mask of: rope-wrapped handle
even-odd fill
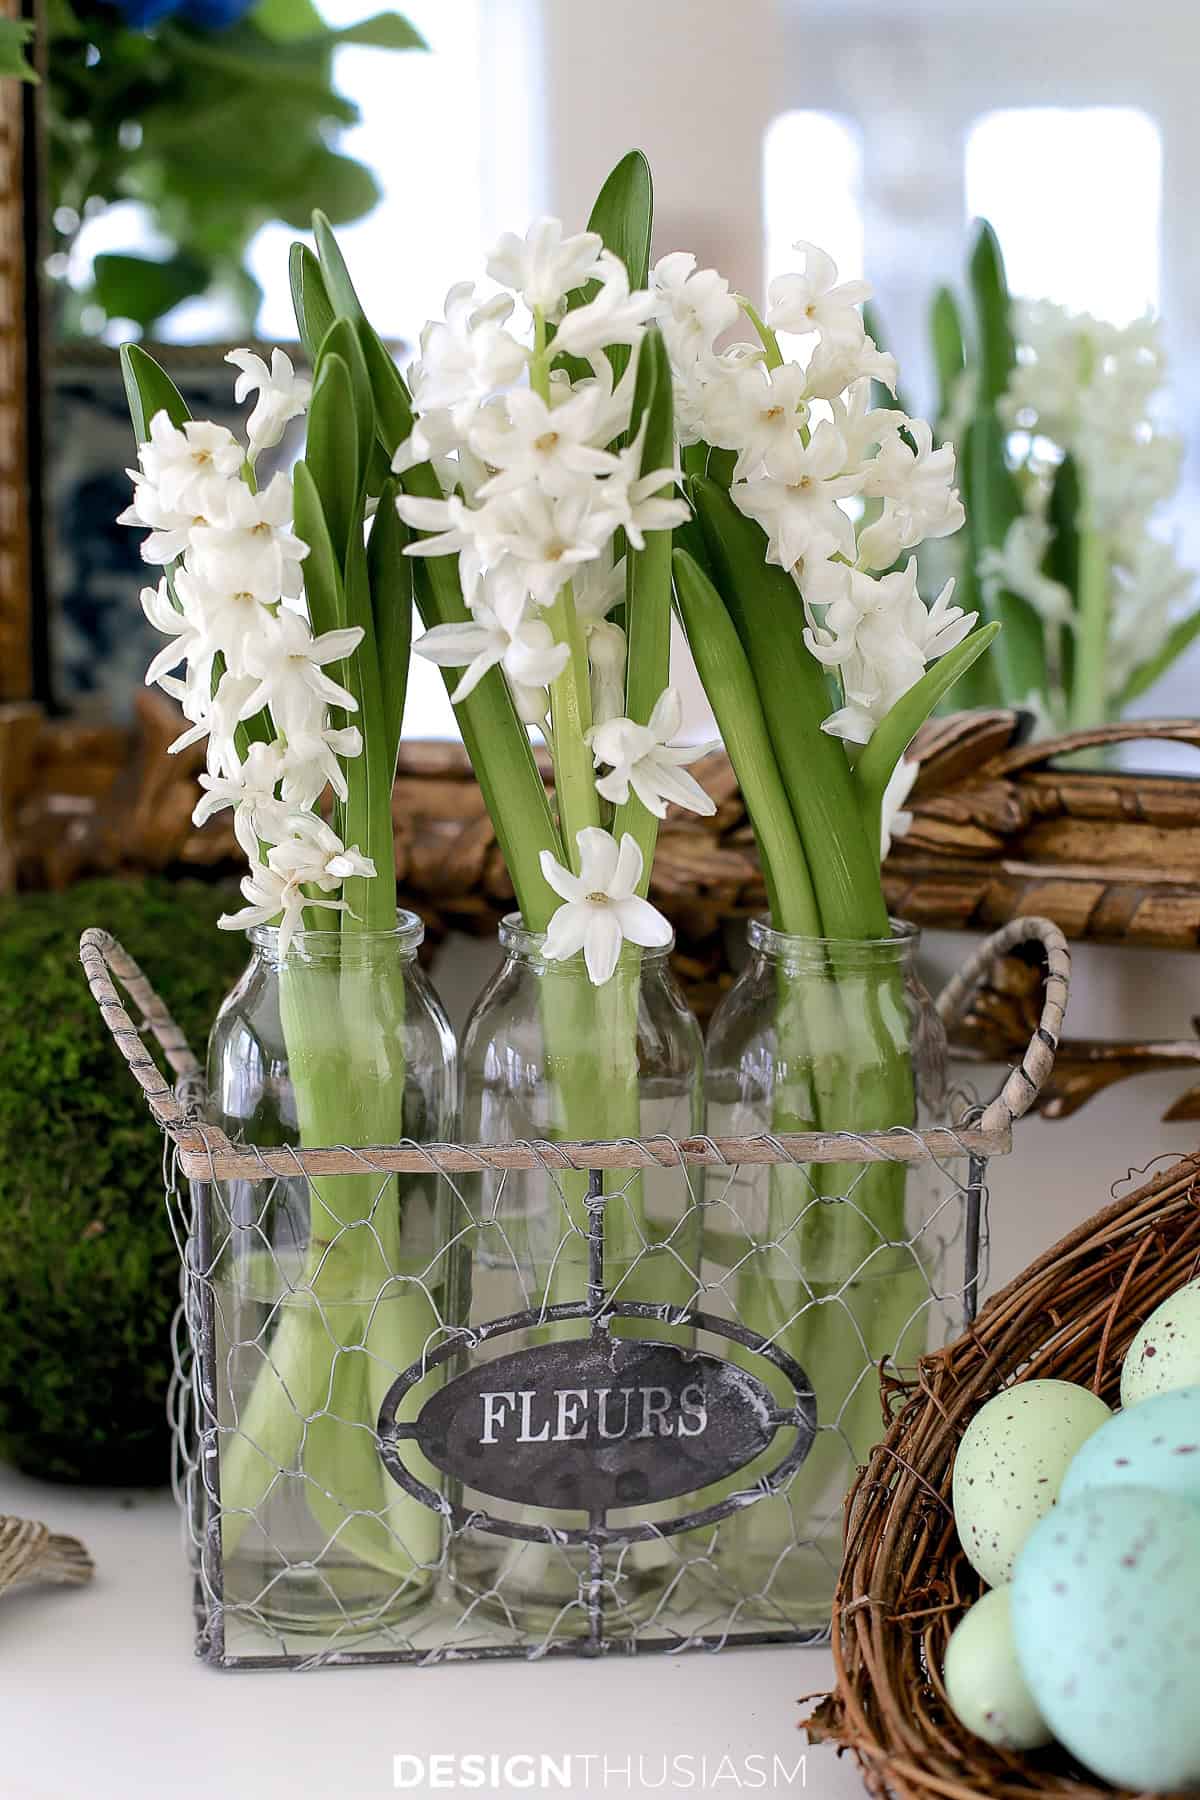
[[[90,927],[81,935],[79,953],[88,984],[106,1026],[144,1094],[154,1119],[178,1141],[184,1143],[190,1123],[187,1113],[144,1042],[142,1033],[149,1028],[173,1071],[182,1080],[203,1074],[184,1034],[138,964],[108,932]],[[114,976],[143,1015],[140,1027],[135,1025],[120,998]],[[223,1133],[208,1125],[204,1135],[209,1144],[228,1142]]]
[[[1045,951],[1047,965],[1041,1018],[1019,1065],[1011,1070],[1000,1092],[985,1109],[979,1122],[982,1130],[1004,1132],[1032,1106],[1052,1070],[1061,1035],[1070,982],[1070,951],[1062,930],[1050,920],[1035,916],[1017,918],[987,938],[961,970],[948,982],[936,1001],[937,1012],[948,1030],[962,1018],[973,995],[1004,956],[1023,943],[1040,941]]]

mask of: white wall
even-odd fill
[[[761,190],[762,140],[769,120],[787,103],[779,57],[779,21],[770,0],[543,0],[543,36],[546,76],[546,164],[549,210],[571,221],[584,219],[607,170],[631,147],[641,147],[650,159],[656,186],[656,253],[685,246],[723,269],[735,283],[755,292],[760,288],[763,250]]]

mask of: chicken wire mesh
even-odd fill
[[[839,1555],[842,1494],[880,1430],[879,1374],[903,1372],[973,1315],[986,1274],[987,1168],[1050,1070],[1066,995],[1067,953],[1059,932],[1042,921],[1015,921],[946,990],[957,1006],[986,962],[1033,934],[1048,953],[1047,1010],[1023,1062],[990,1105],[964,1111],[953,1128],[577,1144],[423,1145],[316,1149],[236,1144],[207,1124],[197,1063],[139,971],[104,933],[85,933],[82,959],[103,1014],[166,1133],[165,1185],[183,1273],[172,1397],[177,1483],[194,1569],[198,1654],[221,1668],[270,1668],[719,1649],[728,1644],[810,1641],[825,1634]],[[429,1250],[364,1290],[322,1280],[352,1231],[382,1250],[381,1208],[427,1209]],[[363,1195],[352,1218],[313,1249],[306,1228],[314,1194],[335,1171]],[[804,1256],[805,1227],[832,1208],[853,1251],[833,1279],[813,1280]],[[108,972],[119,974],[180,1079],[170,1088],[120,1003]],[[869,1194],[882,1175],[906,1186],[905,1230],[884,1231]],[[498,1271],[521,1306],[497,1316],[487,1303]],[[530,1266],[526,1244],[552,1242],[551,1268]],[[645,1207],[639,1184],[654,1179],[658,1205]]]
[[[320,1462],[309,1449],[334,1427],[344,1435],[370,1431],[373,1420],[337,1413],[331,1397],[313,1413],[297,1411],[278,1337],[291,1305],[312,1308],[311,1328],[333,1345],[328,1394],[337,1392],[337,1361],[362,1356],[324,1301],[295,1287],[295,1270],[266,1221],[303,1212],[308,1176],[265,1175],[261,1181],[187,1181],[173,1147],[167,1157],[167,1194],[184,1268],[173,1399],[178,1492],[187,1522],[196,1583],[199,1652],[213,1662],[240,1667],[615,1651],[714,1649],[730,1642],[809,1641],[819,1636],[836,1568],[842,1492],[880,1417],[876,1386],[881,1362],[900,1372],[970,1317],[986,1271],[986,1156],[929,1153],[919,1162],[930,1204],[918,1227],[900,1241],[882,1238],[855,1197],[871,1165],[860,1163],[839,1198],[814,1190],[785,1235],[764,1238],[739,1187],[739,1166],[675,1169],[682,1199],[673,1239],[695,1227],[707,1245],[684,1303],[623,1302],[633,1273],[664,1250],[650,1240],[610,1286],[602,1264],[606,1215],[625,1201],[636,1171],[593,1175],[585,1244],[551,1146],[528,1146],[541,1163],[547,1206],[561,1214],[561,1252],[586,1251],[592,1279],[583,1298],[552,1306],[532,1292],[521,1315],[464,1324],[453,1308],[475,1240],[510,1236],[513,1220],[504,1216],[509,1170],[484,1180],[429,1171],[454,1225],[428,1264],[366,1299],[367,1312],[400,1303],[412,1288],[430,1324],[420,1363],[405,1369],[374,1348],[380,1390],[404,1381],[414,1397],[511,1349],[511,1339],[567,1345],[577,1372],[582,1347],[599,1336],[646,1360],[660,1341],[684,1342],[689,1357],[731,1358],[732,1369],[770,1368],[771,1432],[750,1468],[721,1477],[721,1454],[687,1458],[673,1432],[655,1445],[656,1469],[681,1462],[683,1495],[583,1516],[579,1509],[500,1503],[461,1480],[405,1463],[412,1440],[389,1436],[386,1404],[380,1440],[413,1485],[393,1481],[397,1505],[360,1506],[339,1473],[339,1456]],[[232,1443],[246,1443],[246,1402],[267,1370],[275,1405],[293,1414],[295,1452],[271,1466],[250,1508],[221,1495]],[[792,1244],[810,1207],[845,1206],[859,1221],[869,1245],[831,1292],[808,1283]],[[851,1366],[839,1379],[834,1411],[822,1417],[804,1366],[788,1350],[804,1342]],[[745,1313],[745,1266],[768,1257],[784,1311],[772,1321]],[[361,1580],[362,1524],[380,1532],[370,1578]],[[768,1507],[774,1513],[756,1556],[754,1523]],[[392,1176],[381,1171],[374,1206],[390,1203]],[[552,1421],[532,1413],[525,1434],[536,1442]],[[812,1168],[783,1158],[800,1182],[812,1184]],[[257,1263],[253,1292],[234,1264]],[[520,1405],[492,1402],[502,1424]],[[528,1281],[513,1249],[513,1279]]]

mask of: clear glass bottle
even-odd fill
[[[502,964],[477,1001],[465,1028],[461,1047],[461,1126],[464,1142],[686,1136],[699,1129],[702,1120],[701,1033],[670,968],[670,949],[624,948],[616,974],[602,988],[591,985],[580,956],[557,963],[542,958],[542,938],[524,930],[515,914],[501,925]],[[508,1171],[470,1179],[471,1224],[461,1238],[460,1316],[474,1324],[586,1296],[588,1267],[585,1174]],[[701,1227],[697,1179],[676,1169],[610,1172],[605,1179],[605,1282],[616,1300],[690,1303],[696,1299]],[[521,1633],[576,1634],[586,1630],[587,1555],[548,1543],[521,1543],[471,1528],[451,1541],[448,1562],[459,1598]],[[619,1633],[647,1616],[680,1563],[679,1549],[667,1539],[605,1556],[604,1579],[605,1633]],[[468,1489],[462,1503],[531,1524],[568,1528],[587,1524],[583,1513],[515,1507]],[[470,1352],[473,1359],[501,1355],[558,1337],[586,1336],[587,1326],[573,1321],[528,1328]],[[680,1328],[623,1321],[614,1333],[680,1340]]]
[[[301,1175],[203,1185],[197,1258],[210,1281],[217,1390],[207,1404],[216,1410],[225,1614],[259,1619],[277,1631],[358,1633],[406,1615],[430,1595],[442,1550],[442,1522],[389,1479],[378,1457],[375,1432],[380,1405],[391,1382],[436,1338],[446,1314],[449,1223],[444,1183],[432,1176],[369,1173],[308,1179]],[[445,1011],[415,958],[425,930],[417,915],[401,911],[392,931],[300,931],[283,958],[275,928],[252,929],[250,965],[220,1009],[209,1039],[208,1115],[232,1140],[259,1145],[371,1145],[451,1139],[456,1095],[454,1039]],[[427,1395],[424,1382],[409,1397],[414,1410]],[[422,1461],[420,1473],[435,1486],[439,1479]]]
[[[726,1583],[754,1599],[766,1619],[817,1629],[825,1628],[841,1553],[842,1503],[854,1470],[882,1433],[877,1366],[881,1358],[909,1366],[925,1350],[935,1317],[937,1239],[960,1219],[954,1175],[925,1162],[912,1165],[742,1166],[708,1180],[714,1220],[706,1235],[706,1274],[744,1325],[782,1345],[808,1373],[817,1401],[818,1433],[812,1450],[785,1492],[757,1501],[722,1524],[717,1565]],[[947,1103],[946,1034],[916,970],[917,929],[896,922],[888,939],[848,942],[785,935],[756,920],[748,926],[749,963],[712,1017],[705,1048],[707,1129],[713,1137],[808,1131],[924,1127],[944,1122]],[[756,1472],[753,1464],[737,1478],[744,1487]]]

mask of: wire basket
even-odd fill
[[[941,1677],[948,1640],[957,1622],[985,1589],[961,1550],[952,1513],[952,1471],[957,1448],[972,1417],[985,1401],[1012,1382],[1051,1378],[1086,1385],[1112,1406],[1119,1404],[1121,1363],[1140,1325],[1165,1297],[1200,1274],[1200,1155],[1191,1155],[1086,1220],[987,1302],[978,1318],[955,1342],[921,1360],[914,1380],[884,1382],[893,1421],[847,1498],[847,1548],[834,1602],[833,1639],[836,1687],[805,1724],[811,1741],[833,1742],[854,1752],[871,1793],[901,1800],[1030,1800],[1034,1796],[1112,1800],[1116,1790],[1087,1773],[1059,1746],[1023,1754],[993,1748],[965,1728],[949,1709]]]
[[[746,1137],[305,1148],[237,1143],[204,1119],[203,1075],[182,1034],[134,961],[102,930],[84,932],[80,958],[101,1013],[164,1133],[167,1200],[183,1263],[173,1407],[179,1496],[187,1523],[195,1581],[198,1655],[220,1668],[264,1668],[710,1649],[736,1643],[801,1642],[828,1635],[828,1586],[822,1622],[782,1601],[772,1577],[748,1585],[729,1546],[732,1530],[766,1502],[794,1517],[814,1440],[850,1447],[842,1417],[820,1418],[808,1375],[786,1348],[795,1319],[820,1304],[858,1333],[857,1389],[873,1388],[880,1371],[894,1384],[919,1349],[972,1319],[985,1272],[988,1159],[1011,1150],[1013,1122],[1029,1108],[1052,1067],[1068,991],[1069,954],[1059,929],[1042,919],[1018,919],[990,938],[939,998],[938,1013],[952,1024],[995,962],[1022,941],[1040,942],[1048,962],[1043,1017],[1023,1059],[988,1106],[970,1106],[953,1127]],[[381,1197],[395,1173],[417,1175],[445,1192],[456,1227],[448,1245],[449,1273],[427,1267],[414,1277],[437,1317],[418,1361],[386,1369],[389,1385],[377,1415],[348,1421],[320,1408],[301,1427],[354,1424],[366,1431],[397,1495],[438,1525],[437,1546],[421,1563],[429,1594],[419,1607],[385,1606],[367,1620],[343,1601],[341,1527],[289,1574],[302,1573],[326,1603],[320,1634],[281,1619],[272,1605],[272,1580],[236,1585],[227,1547],[248,1523],[222,1495],[222,1453],[247,1436],[246,1418],[224,1398],[231,1359],[243,1350],[267,1360],[266,1340],[236,1341],[218,1268],[236,1193],[262,1208],[278,1186],[338,1175],[379,1177]],[[765,1247],[737,1208],[736,1173],[749,1165],[841,1168],[846,1188],[834,1197],[813,1187],[804,1207],[854,1201],[867,1170],[884,1162],[919,1168],[935,1177],[935,1202],[904,1242],[879,1241],[834,1293],[806,1288],[793,1317],[766,1334],[739,1316],[733,1275],[739,1259]],[[541,1170],[549,1208],[559,1207],[563,1239],[587,1266],[582,1297],[468,1325],[456,1302],[455,1263],[481,1234],[478,1193],[484,1173],[499,1195],[509,1170]],[[718,1218],[723,1260],[698,1264],[689,1300],[624,1299],[605,1258],[607,1220],[644,1171],[677,1171],[681,1218],[698,1224],[705,1245]],[[504,1361],[507,1387],[526,1395],[626,1392],[640,1397],[644,1429],[598,1444],[594,1423],[556,1434],[549,1448],[532,1432],[481,1465],[476,1425],[479,1379],[466,1354],[489,1356],[522,1331],[535,1343]],[[500,1568],[545,1569],[562,1599],[534,1626],[507,1602],[503,1573],[476,1592],[455,1575],[457,1551],[479,1539],[507,1546]],[[903,1318],[883,1349],[865,1342],[852,1299],[873,1258],[902,1252],[919,1282],[901,1293]],[[641,1560],[654,1569],[636,1608],[619,1599]],[[819,1553],[797,1518],[785,1554]],[[171,1086],[142,1038],[149,1032],[177,1078]],[[314,1492],[308,1476],[311,1509],[322,1520],[334,1495]],[[273,1464],[268,1488],[298,1479],[289,1466]],[[114,976],[143,1016],[136,1027],[119,998]],[[566,1200],[579,1186],[586,1174],[583,1213]],[[249,1524],[270,1537],[257,1509]]]

